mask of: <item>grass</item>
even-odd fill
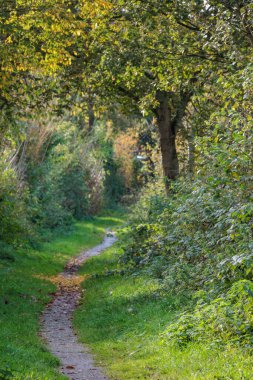
[[[111,379],[130,380],[144,379],[161,380],[167,379],[174,380],[249,380],[253,378],[252,371],[252,357],[237,348],[218,349],[204,344],[192,344],[183,349],[174,346],[163,336],[166,326],[177,317],[178,312],[183,310],[182,301],[168,296],[161,291],[159,283],[141,274],[135,277],[116,275],[110,276],[103,274],[105,269],[109,271],[116,268],[120,248],[116,246],[109,249],[100,256],[90,259],[81,270],[82,274],[99,274],[89,278],[84,282],[85,294],[83,302],[75,314],[74,324],[82,341],[89,345],[96,356],[98,363],[106,368],[107,372]]]
[[[16,255],[14,261],[6,260],[0,260],[0,379],[8,378],[8,371],[16,373],[16,379],[64,379],[65,377],[57,374],[58,362],[47,350],[39,336],[39,317],[47,302],[51,299],[55,286],[49,281],[41,279],[45,276],[53,276],[62,270],[69,257],[76,255],[81,251],[100,243],[104,234],[105,228],[118,225],[123,222],[117,213],[111,216],[103,216],[77,223],[71,233],[57,236],[49,243],[44,244],[40,250],[20,250]]]

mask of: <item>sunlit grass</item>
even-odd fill
[[[6,260],[0,261],[0,374],[6,368],[16,372],[18,378],[23,380],[27,377],[34,379],[63,379],[66,378],[57,374],[58,361],[49,353],[39,337],[39,322],[40,314],[56,289],[54,285],[46,278],[57,274],[63,270],[64,265],[71,256],[76,255],[83,250],[100,243],[104,235],[105,228],[118,225],[122,223],[121,217],[116,214],[112,217],[104,216],[77,223],[71,233],[63,235],[56,236],[52,242],[44,244],[40,251],[26,250],[17,252],[14,262]]]
[[[104,366],[111,379],[130,380],[142,379],[167,380],[207,380],[252,379],[252,358],[241,350],[233,348],[222,349],[212,348],[204,342],[200,344],[192,344],[183,349],[173,346],[163,335],[167,325],[176,319],[179,311],[184,309],[183,301],[178,300],[177,295],[173,298],[166,295],[159,287],[159,283],[141,274],[136,277],[116,275],[111,276],[101,275],[105,269],[109,271],[117,267],[117,258],[121,248],[114,247],[109,249],[100,256],[91,259],[82,267],[81,274],[97,273],[101,276],[92,277],[84,282],[85,296],[82,304],[76,314],[74,323],[81,340],[90,346],[100,364]]]

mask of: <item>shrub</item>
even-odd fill
[[[8,245],[9,244],[16,246],[27,241],[31,227],[28,222],[25,203],[28,194],[26,188],[23,183],[21,183],[14,169],[10,168],[6,168],[6,164],[2,157],[0,160],[0,222],[1,220],[0,229],[0,241],[7,243],[5,250],[9,250]],[[2,249],[3,251],[3,244]]]
[[[15,252],[14,248],[10,245],[2,241],[0,241],[0,259],[2,260],[15,261]]]
[[[166,332],[167,339],[174,340],[180,345],[184,345],[191,341],[203,341],[203,339],[213,343],[224,344],[238,343],[241,347],[253,349],[253,281],[242,280],[233,284],[229,290],[218,298],[214,299],[209,304],[200,300],[192,314],[186,313],[180,316],[177,322],[169,326]]]
[[[163,287],[164,292],[188,298],[191,310],[179,316],[178,321],[169,327],[167,331],[169,339],[182,345],[192,341],[208,340],[213,343],[226,344],[237,344],[245,348],[252,348],[253,322],[253,285],[252,281],[253,267],[252,241],[253,235],[253,210],[250,192],[245,190],[245,184],[241,187],[237,180],[209,173],[208,177],[201,176],[190,183],[187,179],[181,179],[177,181],[168,197],[162,194],[159,190],[152,188],[143,195],[133,211],[133,215],[124,240],[124,252],[120,259],[121,265],[125,266],[135,274],[139,271],[143,271],[152,278],[158,278]],[[201,294],[201,301],[197,301]]]

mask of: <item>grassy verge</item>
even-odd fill
[[[52,242],[43,245],[42,249],[38,251],[32,250],[25,250],[18,252],[14,261],[6,260],[0,260],[0,380],[9,378],[8,372],[15,372],[17,379],[64,379],[57,372],[58,361],[49,353],[39,338],[39,317],[46,304],[50,299],[51,294],[55,291],[55,286],[49,281],[41,279],[45,276],[53,276],[61,271],[64,265],[70,256],[76,255],[82,250],[91,247],[100,243],[104,234],[105,228],[122,223],[120,217],[116,214],[111,217],[98,217],[91,220],[78,223],[70,234],[56,236]]]
[[[162,334],[169,323],[175,320],[178,313],[183,307],[180,300],[166,296],[159,288],[159,283],[152,280],[141,274],[137,277],[123,276],[118,275],[110,276],[103,275],[105,267],[110,271],[116,267],[120,248],[112,247],[100,256],[90,259],[81,270],[82,273],[101,273],[96,277],[91,277],[85,281],[84,286],[86,290],[85,297],[82,304],[76,313],[74,323],[81,340],[90,346],[92,350],[96,355],[98,362],[106,367],[108,373],[112,379],[128,380],[145,379],[160,380],[164,379],[177,380],[206,380],[210,379],[223,380],[252,379],[252,357],[235,348],[219,349],[202,344],[189,345],[184,349],[173,346]]]

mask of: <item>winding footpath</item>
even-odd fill
[[[72,326],[72,319],[73,313],[77,306],[82,295],[81,284],[84,278],[76,275],[77,270],[88,258],[99,255],[102,251],[111,246],[115,243],[116,239],[115,235],[107,232],[103,242],[99,245],[82,253],[77,257],[71,260],[65,268],[64,272],[57,276],[57,280],[58,290],[53,300],[42,315],[41,322],[42,327],[41,334],[47,345],[52,353],[59,358],[61,365],[60,369],[62,374],[73,380],[105,380],[106,378],[101,369],[95,365],[92,356],[87,348],[78,342],[77,338]]]

